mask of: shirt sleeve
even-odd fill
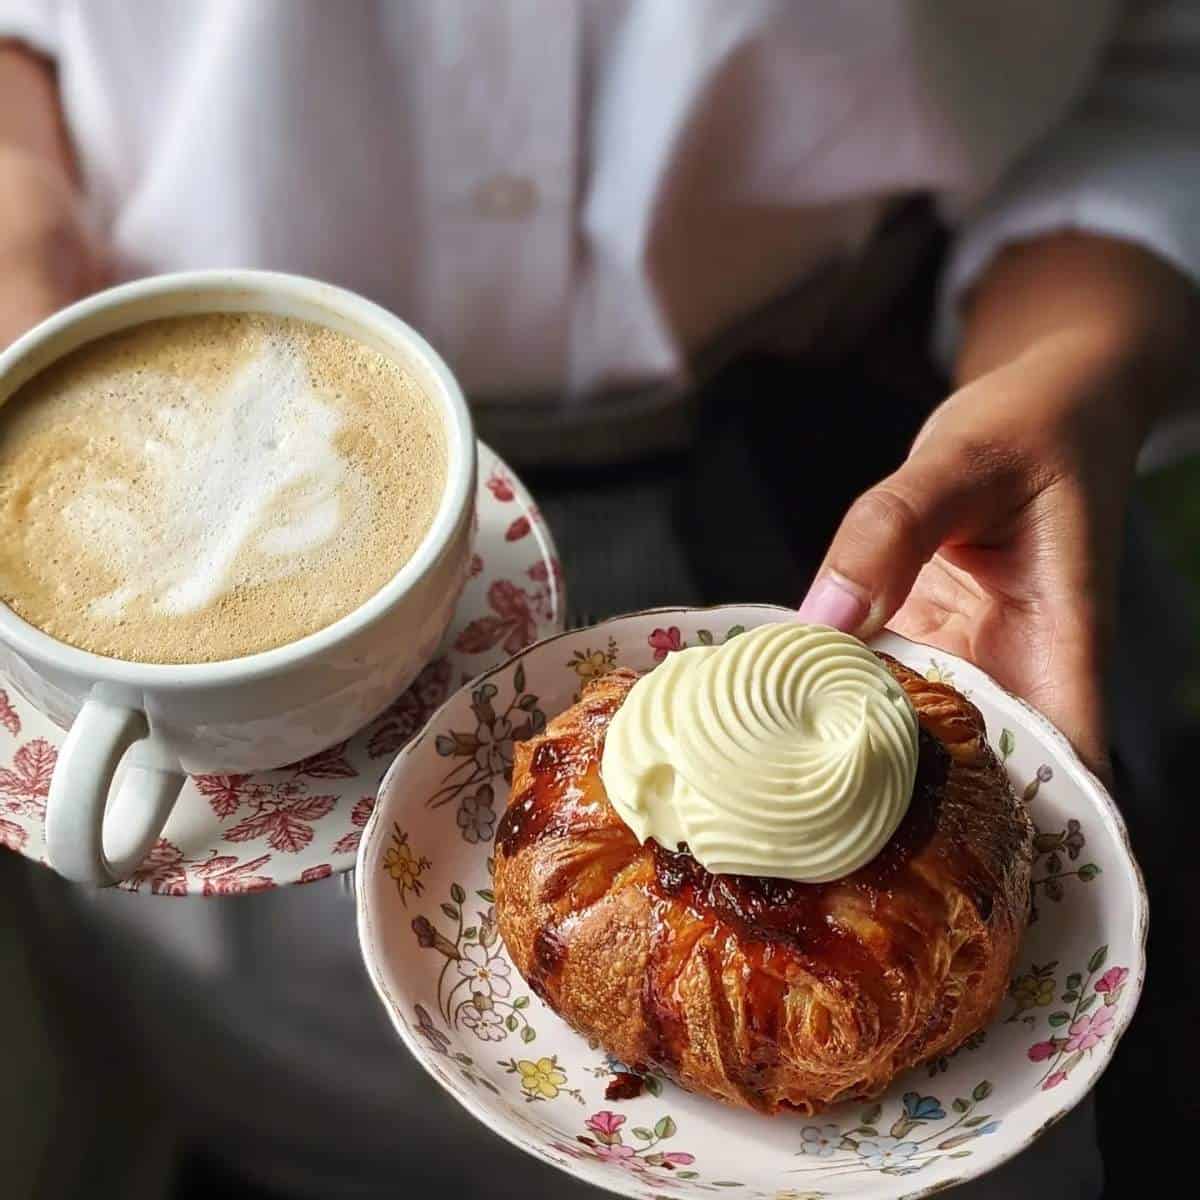
[[[14,39],[24,42],[35,50],[51,58],[56,57],[58,50],[57,23],[57,0],[0,0],[0,39]]]
[[[1015,166],[985,203],[959,227],[942,281],[935,330],[935,350],[943,365],[952,363],[959,337],[958,304],[1004,245],[1055,231],[1072,229],[1114,236],[1140,244],[1200,282],[1200,3],[1195,0],[1161,0],[1132,9],[1120,26],[1091,89],[1069,116]]]

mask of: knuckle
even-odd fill
[[[852,504],[848,519],[850,527],[872,541],[899,542],[907,546],[917,541],[921,525],[920,516],[913,504],[898,491],[884,482],[864,494]]]
[[[949,444],[947,470],[954,472],[969,482],[1010,493],[1032,495],[1045,488],[1055,475],[1052,464],[1033,446],[1011,438],[987,437],[961,432]]]

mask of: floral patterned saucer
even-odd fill
[[[359,840],[372,808],[379,777],[395,755],[456,687],[535,640],[562,629],[564,598],[556,549],[527,491],[495,453],[479,445],[478,527],[471,574],[439,654],[383,714],[351,739],[290,767],[246,775],[198,776],[189,781],[160,838],[140,869],[120,886],[131,891],[173,896],[248,893],[288,884],[312,882],[353,867]],[[43,828],[46,796],[64,733],[0,679],[0,844],[41,862],[46,862]]]
[[[386,774],[360,849],[357,875],[359,939],[370,976],[400,1036],[433,1077],[488,1127],[531,1154],[611,1192],[636,1197],[722,1193],[733,1197],[918,1197],[984,1173],[1021,1150],[1082,1099],[1104,1068],[1135,1007],[1143,980],[1147,911],[1144,888],[1115,805],[1052,725],[968,663],[886,633],[875,643],[911,667],[956,685],[982,709],[992,741],[1037,822],[1034,915],[1006,1001],[994,1024],[950,1056],[907,1072],[876,1102],[838,1106],[817,1118],[771,1119],[733,1110],[605,1057],[542,1006],[512,966],[497,935],[489,868],[496,815],[506,804],[513,745],[573,701],[582,681],[618,664],[645,670],[686,644],[721,642],[752,625],[790,617],[790,611],[764,606],[732,606],[707,610],[657,610],[546,639],[454,694]]]

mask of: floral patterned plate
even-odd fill
[[[496,816],[506,804],[513,745],[573,701],[582,681],[618,664],[645,670],[684,645],[725,641],[749,626],[791,617],[790,611],[766,606],[732,606],[707,610],[661,610],[627,616],[542,641],[453,695],[387,772],[360,848],[357,876],[359,938],[369,973],[400,1036],[432,1075],[483,1123],[529,1153],[614,1193],[638,1197],[722,1193],[736,1197],[916,1197],[988,1171],[1026,1146],[1085,1095],[1105,1066],[1136,1005],[1144,972],[1147,901],[1120,816],[1108,796],[1050,723],[970,664],[886,633],[876,643],[913,668],[952,683],[981,707],[991,739],[1039,827],[1033,885],[1035,912],[1005,1004],[993,1025],[950,1056],[904,1073],[878,1101],[838,1106],[816,1118],[768,1118],[729,1109],[605,1057],[553,1015],[531,992],[512,966],[497,935],[489,866]]]
[[[392,757],[419,729],[455,687],[533,641],[562,629],[564,598],[555,547],[527,491],[494,452],[480,444],[476,549],[469,579],[437,657],[384,713],[352,738],[291,767],[246,775],[196,776],[188,783],[160,838],[141,868],[120,886],[128,890],[163,895],[227,895],[316,880],[352,868],[380,776]],[[0,844],[41,862],[46,861],[43,831],[45,804],[58,750],[66,734],[0,680]]]

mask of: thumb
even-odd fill
[[[995,487],[964,463],[956,463],[944,454],[923,447],[898,470],[857,499],[844,517],[821,567],[797,614],[799,621],[828,625],[867,639],[877,632],[904,603],[922,567],[946,541],[964,539],[984,526],[996,503]]]

